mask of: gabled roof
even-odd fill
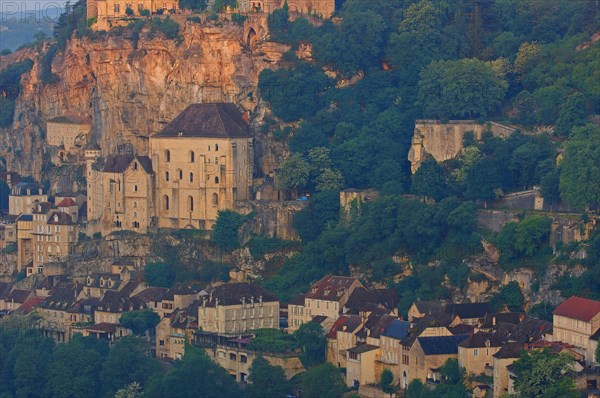
[[[255,283],[229,283],[227,284],[219,285],[210,293],[208,297],[204,296],[206,300],[205,306],[210,307],[214,307],[217,305],[237,305],[243,302],[250,303],[253,298],[255,304],[259,303],[261,299],[264,302],[273,302],[280,301],[273,294],[265,290],[259,285]]]
[[[387,289],[371,290],[361,286],[353,290],[347,301],[344,305],[344,313],[349,314],[359,314],[363,311],[372,311],[379,307],[387,309],[391,311],[394,309],[398,301],[395,289]]]
[[[158,138],[167,137],[195,137],[218,138],[253,138],[248,132],[248,126],[240,113],[234,104],[230,103],[203,103],[190,105],[158,133],[153,136]]]
[[[522,343],[514,342],[508,342],[501,346],[499,351],[492,355],[494,357],[499,359],[518,358],[520,357],[520,354],[523,347]]]
[[[77,206],[77,204],[72,198],[68,197],[66,198],[65,198],[57,204],[57,207],[66,207]]]
[[[560,304],[553,312],[554,315],[562,316],[586,322],[591,321],[600,311],[600,302],[588,299],[572,296]]]
[[[158,302],[163,300],[163,298],[169,289],[162,287],[149,287],[134,296],[140,299],[145,303],[152,301],[156,301]]]
[[[37,307],[40,303],[44,301],[46,299],[43,297],[31,296],[15,311],[21,314],[27,314],[32,311],[33,308]]]
[[[437,301],[415,301],[413,304],[420,313],[427,315],[436,315],[442,312],[443,308],[441,303]]]
[[[48,202],[38,202],[33,208],[32,214],[47,214],[52,208],[52,204]]]
[[[403,340],[408,334],[410,327],[410,322],[396,319],[390,323],[382,334],[382,336],[390,337],[399,340]]]
[[[13,287],[13,285],[12,283],[4,282],[0,282],[0,300],[4,299],[8,296],[11,291]]]
[[[143,309],[145,306],[141,299],[134,297],[131,298],[118,292],[112,291],[108,290],[110,291],[106,291],[103,297],[98,304],[97,309],[99,311],[114,313],[118,313]]]
[[[460,347],[467,348],[483,348],[488,347],[501,347],[504,342],[497,334],[493,333],[488,333],[479,331],[469,336],[459,344]]]
[[[6,298],[5,302],[13,302],[21,304],[25,302],[33,292],[29,290],[15,289],[14,288]]]
[[[75,224],[70,215],[66,213],[59,211],[55,211],[48,219],[47,224],[55,225],[71,225]]]
[[[458,316],[462,319],[467,319],[482,318],[487,314],[493,312],[493,308],[489,302],[484,302],[480,303],[474,303],[452,304],[447,304],[444,309],[445,314],[451,314],[454,316]]]
[[[106,157],[102,171],[106,172],[117,173],[123,173],[130,166],[131,162],[135,160],[140,164],[142,168],[146,173],[151,174],[152,172],[152,166],[150,158],[146,156],[137,156],[130,154],[113,154]]]
[[[451,336],[420,337],[416,338],[425,355],[449,355],[458,353],[458,347],[459,343],[466,339],[468,335],[455,335]]]
[[[358,280],[356,278],[339,276],[328,275],[315,283],[311,286],[305,297],[309,299],[314,299],[330,301],[339,301],[343,294],[347,292],[352,284]]]

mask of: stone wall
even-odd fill
[[[430,155],[438,162],[442,162],[457,157],[460,153],[463,147],[463,140],[465,133],[469,131],[473,132],[475,140],[480,140],[485,131],[490,131],[494,136],[501,137],[506,137],[513,133],[516,129],[493,122],[485,123],[481,123],[471,120],[451,120],[446,123],[436,120],[416,120],[414,134],[408,158],[411,163],[411,169],[413,173],[419,168],[421,163]]]
[[[263,235],[269,237],[276,237],[285,240],[295,240],[299,239],[297,234],[292,225],[294,215],[308,205],[308,202],[296,201],[275,202],[265,201],[244,201],[236,203],[236,207],[241,213],[246,214],[254,213],[252,219],[242,227],[241,235],[243,243],[247,242],[253,235]]]

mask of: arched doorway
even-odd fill
[[[256,31],[255,32],[254,28],[250,28],[249,32],[248,30],[247,38],[246,42],[248,46],[252,46],[258,39]]]

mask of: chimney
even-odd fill
[[[261,294],[259,297],[259,302],[262,307],[262,298],[263,298]]]
[[[218,298],[215,298],[215,308],[219,307],[218,306],[219,300]]]
[[[246,122],[244,123],[249,124],[249,119],[250,111],[247,111],[242,114],[242,119]]]

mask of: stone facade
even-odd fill
[[[69,115],[50,119],[46,125],[46,141],[49,146],[60,147],[66,152],[69,152],[77,146],[81,147],[86,142],[88,134],[90,133],[92,126],[91,120],[85,117]]]
[[[179,4],[178,0],[159,1],[155,0],[139,0],[134,3],[124,0],[91,0],[87,2],[87,18],[96,20],[93,28],[97,30],[109,30],[110,28],[121,24],[120,20],[141,15],[142,10],[147,10],[152,14],[159,12],[173,12],[179,9]]]
[[[553,340],[563,342],[581,348],[585,353],[585,362],[592,363],[595,361],[593,348],[595,344],[590,344],[590,337],[596,333],[600,328],[600,302],[592,300],[575,297],[570,297],[558,306],[553,314]]]
[[[408,159],[411,163],[411,170],[413,174],[428,156],[432,156],[437,162],[441,162],[452,159],[460,155],[463,145],[464,136],[466,132],[472,132],[475,140],[481,140],[484,132],[489,131],[495,136],[502,137],[510,136],[516,129],[493,122],[487,123],[481,123],[471,120],[451,120],[446,123],[436,120],[416,120],[414,133],[410,150],[408,155]]]
[[[22,214],[30,215],[32,213],[35,202],[48,202],[48,196],[42,187],[33,183],[27,183],[21,182],[12,187],[9,196],[9,214],[17,215]]]

